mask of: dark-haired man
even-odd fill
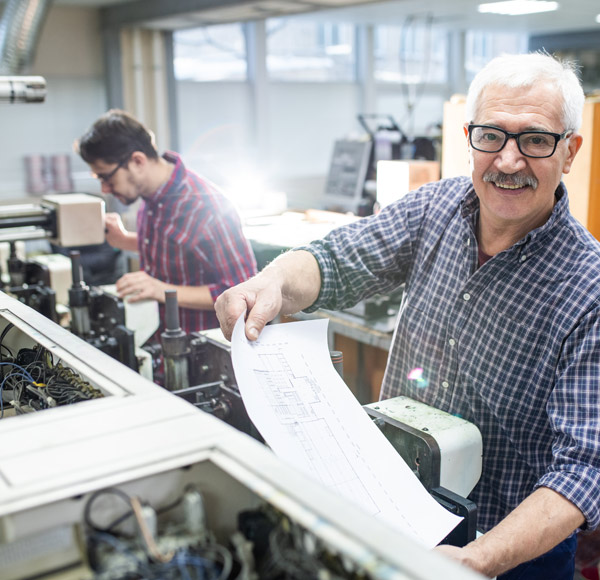
[[[159,157],[152,132],[132,116],[122,110],[110,110],[96,121],[92,126],[75,144],[76,149],[100,181],[103,193],[113,195],[127,206],[142,198],[142,203],[138,212],[136,232],[126,231],[119,214],[106,215],[106,240],[116,248],[140,252],[140,271],[125,274],[116,284],[119,295],[133,301],[152,299],[164,304],[165,290],[176,289],[180,312],[180,324],[185,333],[218,326],[213,301],[226,289],[246,280],[256,273],[256,263],[250,244],[243,234],[239,217],[233,205],[213,184],[186,168],[177,154],[170,151]]]

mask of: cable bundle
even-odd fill
[[[39,345],[33,348],[22,348],[14,358],[12,351],[2,343],[6,335],[14,325],[8,324],[0,335],[0,419],[4,417],[4,402],[9,403],[17,414],[29,413],[54,407],[67,405],[103,396],[102,392],[91,385],[70,368],[66,367],[59,361],[55,364],[52,354],[46,349]],[[5,351],[9,356],[4,356]]]
[[[148,505],[143,506],[138,498],[127,494],[118,488],[110,488],[93,493],[89,498],[84,509],[84,521],[88,535],[87,540],[89,560],[96,573],[95,580],[129,580],[135,579],[156,580],[223,580],[230,578],[234,565],[233,555],[228,549],[218,543],[203,529],[191,534],[184,524],[163,526],[160,534],[149,521],[174,509],[184,501],[185,495],[169,505],[155,511]],[[111,495],[122,499],[127,507],[125,512],[106,525],[100,525],[91,519],[92,506],[100,498]],[[133,519],[135,526],[133,531],[125,532],[124,525]],[[198,493],[189,489],[186,493]]]

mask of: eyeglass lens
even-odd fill
[[[96,174],[96,176],[100,181],[104,183],[108,183],[120,168],[121,168],[126,164],[130,157],[127,157],[119,162],[115,168],[109,172],[105,174]]]
[[[519,134],[516,138],[521,152],[525,155],[533,157],[545,157],[552,154],[556,146],[556,139],[554,135],[542,132],[525,132]],[[473,147],[479,150],[487,152],[496,152],[502,149],[508,137],[503,131],[488,127],[474,127],[471,132],[471,143]]]

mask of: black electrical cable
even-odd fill
[[[93,503],[100,497],[104,495],[114,495],[122,499],[127,503],[130,508],[131,504],[131,500],[130,496],[118,488],[110,487],[92,493],[85,505],[83,515],[85,524],[91,529],[97,532],[101,532],[110,533],[110,527],[102,527],[95,524],[91,518],[91,511]]]
[[[4,329],[0,335],[0,345],[3,346],[3,341],[7,333],[14,327],[14,323],[9,323]],[[0,350],[0,363],[3,362],[2,351],[1,347]],[[12,354],[11,352],[11,356],[12,358]]]

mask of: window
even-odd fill
[[[351,82],[355,80],[355,38],[354,25],[326,23],[303,19],[283,18],[267,19],[267,69],[270,80],[292,81]]]
[[[553,54],[562,59],[573,61],[579,66],[580,77],[585,91],[591,93],[596,91],[600,86],[600,50],[596,48],[585,48],[581,48],[553,51]]]
[[[527,45],[528,39],[526,35],[515,33],[494,33],[487,31],[468,31],[466,35],[465,46],[465,65],[467,81],[470,83],[477,72],[483,68],[491,59],[504,53],[516,54],[517,53],[527,52]]]
[[[446,63],[447,45],[446,34],[444,30],[432,27],[428,22],[418,23],[408,20],[404,26],[376,26],[375,31],[375,80],[381,82],[416,84],[431,83],[445,83],[447,75],[447,67]]]
[[[174,42],[174,61],[175,79],[180,80],[205,81],[247,80],[247,66],[244,30],[241,23],[219,25],[176,31],[173,36]]]

